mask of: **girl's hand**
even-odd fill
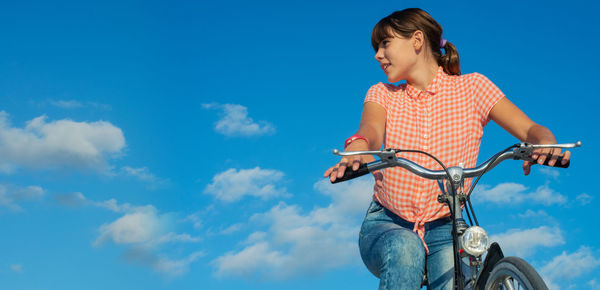
[[[356,155],[354,156],[345,156],[341,158],[340,162],[326,170],[323,176],[324,178],[329,177],[330,181],[333,182],[338,178],[343,177],[346,170],[350,170],[357,171],[361,163],[366,163],[374,161],[376,159],[370,155]],[[367,143],[362,140],[356,140],[349,145],[344,151],[364,151],[368,150]]]
[[[570,156],[570,151],[566,151],[563,153],[561,153],[561,149],[557,148],[540,148],[535,150],[534,149],[532,156],[531,156],[534,161],[524,161],[523,166],[524,174],[527,175],[530,173],[530,167],[533,165],[538,164],[542,165],[549,158],[548,166],[552,166],[556,165],[556,162],[559,156],[562,156],[561,164],[563,165],[569,162]]]

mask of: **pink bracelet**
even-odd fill
[[[360,135],[354,134],[356,135],[351,136],[350,138],[346,139],[345,143],[344,148],[345,149],[354,141],[358,139],[360,139],[364,140],[367,144],[367,145],[369,144],[368,139]]]

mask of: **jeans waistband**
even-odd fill
[[[424,224],[425,230],[428,230],[432,228],[452,222],[452,219],[449,217],[445,217],[433,221],[427,222]],[[415,224],[413,223],[412,223],[413,225]]]
[[[453,222],[452,221],[451,217],[445,217],[435,220],[431,221],[424,224],[424,227],[426,231],[432,228],[449,223]],[[411,226],[411,230],[413,226],[414,227],[415,222],[411,222],[404,219],[395,214],[391,211],[384,207],[376,200],[372,201],[376,203],[380,206],[383,207],[386,211],[387,212],[393,216],[393,218],[397,219],[405,223],[406,224]]]

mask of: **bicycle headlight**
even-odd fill
[[[471,255],[476,257],[480,256],[488,249],[489,245],[489,238],[485,230],[478,226],[472,226],[467,229],[460,238],[461,245],[464,251]]]

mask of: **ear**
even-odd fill
[[[413,47],[416,49],[414,50],[419,50],[424,46],[424,42],[425,40],[423,32],[420,30],[418,30],[414,32],[411,38],[411,39],[413,43]]]

